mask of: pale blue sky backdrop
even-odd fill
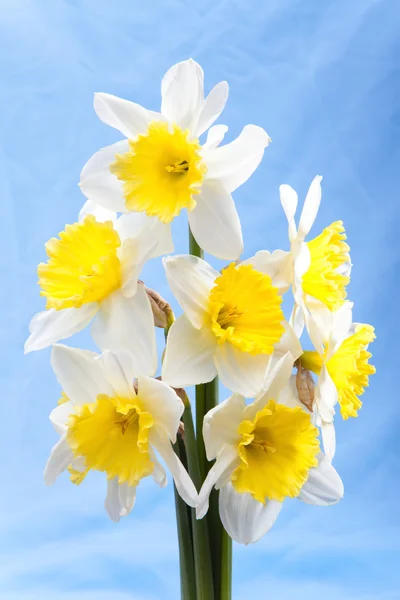
[[[302,199],[314,175],[323,174],[323,202],[313,233],[339,218],[345,222],[354,265],[349,297],[355,302],[354,320],[375,324],[378,338],[372,347],[377,373],[365,395],[360,418],[338,423],[338,451],[334,462],[345,483],[345,499],[327,510],[289,501],[271,532],[253,547],[234,547],[234,600],[274,598],[304,600],[395,600],[400,597],[399,448],[398,331],[399,275],[398,191],[400,120],[400,4],[394,0],[154,0],[149,3],[129,0],[1,0],[0,5],[0,112],[1,292],[0,547],[0,599],[9,600],[177,600],[179,583],[172,486],[162,491],[151,482],[141,484],[134,513],[116,525],[109,521],[103,509],[105,478],[92,475],[78,488],[64,476],[51,489],[43,486],[42,471],[49,452],[57,437],[47,418],[61,392],[50,368],[48,350],[22,356],[30,317],[45,305],[36,283],[36,264],[45,259],[44,242],[75,220],[84,199],[77,186],[81,166],[99,148],[118,140],[118,133],[99,122],[92,108],[93,92],[104,91],[159,109],[161,76],[174,63],[192,56],[203,65],[207,90],[224,78],[230,83],[230,98],[220,121],[229,125],[229,141],[249,122],[263,126],[274,140],[255,175],[235,195],[245,238],[245,257],[261,249],[287,248],[287,224],[279,203],[278,184],[291,183]],[[169,296],[160,260],[146,266],[145,280]],[[185,217],[173,223],[177,252],[187,251]],[[84,333],[70,342],[88,347],[89,337]]]

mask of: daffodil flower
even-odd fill
[[[81,330],[88,325],[93,318],[92,335],[100,349],[129,350],[139,362],[140,370],[147,374],[154,374],[157,357],[151,306],[143,287],[136,283],[143,264],[150,258],[163,253],[166,248],[170,249],[169,242],[153,228],[155,224],[143,221],[141,215],[123,215],[118,219],[102,221],[108,214],[93,216],[86,205],[81,213],[82,220],[66,227],[59,237],[51,239],[46,245],[48,261],[39,265],[38,271],[41,294],[47,298],[46,310],[35,315],[30,324],[30,336],[25,345],[25,352],[42,349]]]
[[[279,360],[269,372],[263,390],[253,403],[246,405],[244,397],[236,393],[207,413],[204,419],[203,434],[208,460],[215,460],[200,491],[196,517],[201,519],[208,510],[209,496],[213,488],[219,489],[219,511],[221,520],[228,534],[237,542],[247,544],[257,541],[272,527],[286,498],[297,498],[309,504],[326,506],[337,502],[343,497],[343,485],[336,471],[320,450],[317,429],[312,423],[309,415],[299,407],[291,408],[277,402],[281,391],[288,381],[293,368],[293,359],[289,352]]]
[[[54,345],[52,352],[52,366],[63,391],[63,402],[52,411],[50,419],[61,440],[53,448],[45,469],[45,484],[52,484],[61,473],[68,469],[73,483],[80,484],[90,470],[104,472],[107,477],[107,493],[105,507],[112,520],[117,521],[132,510],[135,501],[137,487],[142,479],[152,475],[156,483],[163,487],[167,484],[166,473],[157,458],[156,451],[163,458],[174,479],[179,494],[192,508],[197,504],[198,494],[188,474],[173,450],[171,443],[175,442],[184,406],[177,394],[163,382],[134,372],[134,361],[128,353],[105,352],[101,355],[61,345]],[[134,388],[135,374],[137,384]]]
[[[297,193],[288,185],[280,185],[280,199],[289,224],[289,237],[291,248],[289,252],[278,250],[273,252],[261,251],[249,260],[255,267],[271,276],[274,283],[282,294],[292,286],[295,305],[291,320],[294,329],[297,335],[301,335],[307,315],[325,307],[335,312],[344,303],[346,296],[346,286],[349,282],[351,267],[349,251],[342,221],[334,222],[315,238],[307,242],[305,240],[316,218],[321,200],[321,177],[317,176],[312,182],[307,194],[297,229],[295,222],[295,217],[298,201]]]
[[[352,303],[347,301],[334,313],[325,308],[318,311],[309,321],[308,331],[316,351],[305,351],[300,358],[302,366],[318,375],[318,382],[315,392],[315,403],[313,408],[317,417],[317,423],[321,428],[322,438],[326,455],[331,461],[335,453],[336,442],[334,425],[335,405],[339,402],[341,415],[345,420],[351,417],[356,417],[362,403],[359,398],[364,392],[369,383],[369,375],[375,374],[375,368],[368,361],[372,355],[368,350],[368,345],[375,339],[374,328],[367,324],[352,323]]]
[[[162,379],[174,387],[184,387],[210,381],[218,374],[223,384],[229,389],[253,398],[262,387],[267,367],[272,355],[277,356],[290,350],[296,359],[302,352],[299,341],[285,320],[281,307],[282,299],[269,276],[258,271],[250,264],[243,265],[229,264],[220,274],[202,259],[187,254],[163,258],[169,285],[184,312],[174,323],[169,332],[162,372]]]
[[[149,216],[158,218],[169,231],[171,221],[184,209],[188,210],[191,230],[199,245],[206,251],[222,259],[233,260],[240,256],[243,246],[240,222],[231,193],[248,179],[257,167],[270,140],[263,128],[252,125],[246,126],[236,140],[222,147],[218,147],[228,128],[222,125],[212,127],[204,144],[200,143],[199,138],[221,114],[228,96],[228,84],[220,81],[204,99],[203,69],[191,59],[173,66],[164,76],[161,87],[162,102],[160,113],[148,110],[137,104],[106,93],[95,94],[94,107],[99,118],[106,124],[118,130],[127,138],[97,152],[86,164],[81,173],[80,188],[91,201],[118,212],[143,212]]]

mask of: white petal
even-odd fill
[[[85,328],[90,322],[100,307],[97,302],[83,304],[81,308],[70,308],[59,310],[52,309],[37,313],[32,319],[29,326],[30,335],[25,343],[24,350],[25,354],[27,353],[45,348],[58,341],[69,337]]]
[[[174,247],[171,232],[171,224],[164,224],[156,217],[150,217],[143,213],[132,213],[121,215],[115,223],[115,228],[119,235],[122,242],[127,239],[146,236],[157,243],[151,256],[154,258],[174,251]]]
[[[208,132],[206,141],[203,145],[203,149],[207,149],[216,148],[223,140],[225,135],[228,130],[228,126],[220,124],[222,125],[216,125],[211,127]]]
[[[101,365],[96,359],[97,355],[91,352],[58,344],[53,346],[51,357],[51,364],[60,385],[67,396],[75,405],[95,403],[99,394],[113,395],[113,389],[105,375]]]
[[[60,436],[64,436],[66,434],[68,422],[70,416],[74,411],[74,406],[71,401],[67,401],[57,406],[50,414],[50,420],[55,430]]]
[[[289,352],[290,352],[292,356],[293,362],[300,357],[303,351],[300,341],[298,337],[294,331],[291,325],[285,321],[283,324],[285,330],[278,343],[275,345],[274,356],[281,356]]]
[[[321,328],[322,322],[317,323],[314,317],[307,311],[307,310],[303,311],[307,332],[316,351],[322,356],[324,355],[324,330],[325,329]]]
[[[174,244],[172,236],[171,227],[171,223],[164,223],[160,221],[157,217],[147,217],[148,219],[152,219],[153,221],[151,230],[151,234],[157,239],[158,243],[155,251],[152,257],[162,256],[174,252]]]
[[[181,400],[173,389],[163,382],[155,379],[144,376],[138,376],[138,395],[145,410],[151,413],[157,427],[162,428],[174,444],[176,440],[176,435],[180,424],[180,420],[184,410],[184,406]]]
[[[232,446],[225,446],[217,458],[215,463],[209,471],[200,491],[196,511],[196,515],[197,519],[202,519],[208,511],[209,505],[209,497],[213,488],[222,475],[226,475],[227,472],[232,473],[236,467],[239,461],[236,448]]]
[[[218,345],[214,356],[215,365],[222,383],[229,389],[246,397],[254,397],[263,386],[264,380],[269,359],[269,355],[262,354],[254,356],[248,353],[241,351],[230,343],[226,343]]]
[[[304,239],[309,232],[316,218],[321,200],[321,184],[322,176],[316,176],[311,184],[306,197],[300,219],[298,230],[298,235],[300,239]]]
[[[181,315],[174,323],[169,331],[167,344],[162,369],[162,379],[171,386],[177,388],[209,382],[217,375],[213,357],[217,345],[216,338],[209,327],[204,327],[199,330],[193,327],[185,315]]]
[[[304,312],[301,306],[295,304],[290,318],[289,320],[289,324],[297,337],[300,338],[304,330]]]
[[[323,365],[318,380],[318,384],[315,393],[315,401],[318,412],[322,420],[328,423],[333,421],[335,411],[334,407],[338,400],[338,392],[327,370],[325,365]]]
[[[248,405],[245,410],[246,418],[252,419],[258,411],[263,409],[270,399],[277,401],[281,392],[288,382],[293,370],[293,357],[290,352],[288,352],[276,362],[270,362],[266,373],[261,392],[253,403]]]
[[[288,221],[289,231],[288,230],[290,242],[295,239],[297,235],[297,231],[295,222],[294,218],[296,213],[298,201],[298,196],[295,190],[289,185],[284,184],[279,187],[280,195],[280,200]]]
[[[129,144],[126,139],[101,149],[92,156],[87,162],[81,171],[79,187],[85,196],[95,203],[111,211],[123,212],[127,212],[123,189],[123,184],[110,170],[110,165],[115,162],[117,154],[123,154],[129,151]]]
[[[120,507],[120,517],[127,516],[131,512],[134,506],[136,498],[136,487],[131,486],[126,483],[118,484],[118,492]]]
[[[121,516],[124,509],[121,504],[119,489],[120,487],[117,476],[113,479],[107,480],[107,493],[105,501],[105,508],[111,520],[115,522],[119,522]]]
[[[318,456],[319,463],[317,467],[310,470],[308,479],[302,488],[298,497],[302,501],[309,504],[324,506],[335,504],[343,498],[344,492],[343,484],[337,472],[322,452]]]
[[[188,215],[191,230],[198,244],[205,251],[220,259],[229,260],[234,260],[238,259],[243,250],[243,242],[241,226],[235,204],[231,195],[217,180],[206,180],[203,184],[200,192],[196,199],[197,205]]]
[[[239,394],[234,394],[209,411],[204,417],[203,424],[203,437],[206,450],[207,459],[210,461],[214,459],[225,444],[235,445],[238,438],[238,427],[243,417],[243,411],[245,407],[244,397]]]
[[[250,264],[259,272],[269,275],[271,278],[273,285],[278,288],[280,294],[285,293],[289,288],[293,279],[293,266],[291,253],[280,250],[275,250],[272,254],[268,251],[260,251],[254,256],[241,262],[240,264]]]
[[[178,63],[169,69],[163,78],[161,87],[162,99],[161,111],[163,115],[170,123],[175,123],[183,129],[194,130],[197,124],[198,118],[204,102],[204,74],[200,65],[191,59]]]
[[[119,257],[121,265],[121,276],[122,282],[121,293],[128,298],[134,295],[137,290],[137,280],[146,262],[153,257],[157,244],[157,240],[151,237],[147,232],[143,232],[141,235],[133,239],[125,239],[119,250]]]
[[[108,514],[112,521],[119,522],[120,518],[129,514],[132,510],[134,506],[136,498],[136,487],[129,486],[127,483],[121,484],[118,483],[118,478],[116,477],[110,480],[107,480],[107,493],[105,501],[105,507]]]
[[[196,507],[198,500],[198,494],[192,480],[174,451],[170,442],[163,432],[159,432],[154,428],[151,429],[150,440],[165,462],[174,480],[178,493],[187,504],[192,507]]]
[[[214,285],[215,279],[220,276],[220,273],[211,267],[206,261],[191,255],[175,255],[177,256],[163,258],[163,262],[168,282],[172,291],[184,312],[194,327],[198,328],[202,327],[208,314],[209,308],[209,294]]]
[[[352,311],[353,303],[346,301],[333,315],[332,324],[332,328],[330,333],[329,348],[327,355],[327,361],[335,353],[344,340],[351,334],[352,316]]]
[[[141,235],[145,231],[151,230],[154,217],[149,217],[143,212],[138,213],[134,212],[121,215],[117,220],[114,227],[120,237],[121,243],[127,239],[135,238]]]
[[[74,455],[67,441],[67,439],[64,435],[53,448],[45,468],[44,475],[45,484],[50,485],[54,483],[59,475],[71,464]]]
[[[150,450],[151,460],[154,465],[154,470],[153,468],[152,476],[156,484],[161,487],[165,487],[168,483],[166,474],[165,470],[158,460],[156,454],[150,445],[149,452]]]
[[[301,284],[301,278],[308,270],[310,268],[311,260],[310,250],[305,242],[295,242],[292,246],[291,250],[293,258],[293,279],[295,280],[297,276],[299,287]]]
[[[100,310],[92,326],[92,335],[95,342],[102,350],[109,349],[115,351],[124,350],[131,353],[135,373],[140,374],[153,375],[157,367],[157,353],[153,317],[151,306],[143,286],[138,286],[136,294],[130,298],[125,298],[118,290],[106,298],[101,304]]]
[[[207,166],[207,173],[206,177],[209,179],[218,179],[229,192],[233,192],[238,187],[247,180],[257,167],[263,155],[264,150],[268,145],[270,140],[266,132],[260,127],[253,125],[246,125],[239,136],[232,142],[224,146],[211,149],[203,149],[203,154],[204,160]]]
[[[291,408],[301,408],[310,415],[310,411],[306,407],[300,400],[297,390],[296,383],[296,375],[291,375],[288,382],[285,386],[281,391],[278,398],[277,402]]]
[[[227,532],[236,542],[244,544],[254,543],[267,533],[276,521],[282,507],[282,503],[275,501],[266,501],[265,505],[257,501],[248,493],[237,493],[234,489],[231,483],[230,483],[221,488],[219,496],[219,509],[221,520]]]
[[[336,449],[336,440],[335,427],[333,422],[329,422],[321,421],[321,433],[324,451],[327,459],[332,462]]]
[[[306,323],[307,327],[310,331],[309,335],[315,348],[320,353],[324,354],[324,346],[328,345],[331,336],[333,321],[333,313],[324,305],[315,299],[309,297],[306,299],[307,307],[311,312],[311,317],[308,317]]]
[[[102,122],[118,130],[127,138],[134,139],[140,134],[145,134],[148,128],[148,124],[155,118],[152,112],[137,104],[107,93],[95,93],[94,98],[94,108],[97,115]]]
[[[201,109],[195,132],[196,137],[198,137],[209,128],[220,115],[225,107],[229,93],[229,87],[227,81],[223,81],[214,86],[206,98]]]
[[[136,396],[133,386],[134,380],[134,364],[131,356],[128,352],[124,351],[113,352],[109,351],[105,351],[101,355],[94,359],[95,361],[100,367],[109,384],[120,397],[128,398]]]
[[[96,220],[99,222],[112,221],[113,223],[116,221],[117,215],[115,211],[109,210],[97,204],[91,200],[87,200],[81,209],[78,217],[79,221],[83,221],[87,215],[91,215],[95,216]]]

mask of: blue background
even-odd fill
[[[234,599],[272,598],[304,600],[387,600],[400,598],[399,548],[400,544],[399,499],[398,290],[399,240],[398,236],[399,106],[399,2],[388,0],[229,0],[132,2],[128,0],[4,0],[0,2],[0,141],[1,263],[0,574],[1,600],[176,600],[178,596],[178,569],[172,486],[160,491],[151,481],[141,483],[134,513],[116,526],[107,519],[103,506],[106,481],[95,473],[77,488],[64,475],[51,489],[44,486],[41,472],[56,436],[47,418],[60,393],[49,363],[49,350],[22,356],[30,316],[45,306],[36,284],[36,264],[45,258],[44,242],[74,220],[84,200],[77,186],[81,166],[98,149],[120,138],[118,133],[99,122],[91,106],[94,91],[104,91],[134,100],[154,110],[160,107],[160,79],[169,66],[192,55],[205,69],[207,89],[224,78],[230,83],[230,98],[220,121],[229,125],[230,140],[249,122],[263,126],[274,140],[256,174],[234,195],[243,225],[246,257],[261,249],[287,248],[287,224],[279,203],[278,185],[285,182],[294,186],[302,199],[314,175],[323,174],[323,202],[313,233],[337,219],[345,220],[354,266],[349,296],[355,303],[354,320],[375,324],[378,337],[372,348],[377,373],[364,397],[364,406],[358,419],[338,423],[338,451],[334,462],[345,483],[345,499],[338,505],[327,509],[310,507],[296,501],[288,502],[271,532],[253,547],[234,547]],[[146,266],[146,281],[169,296],[159,260]],[[186,251],[186,225],[183,216],[174,223],[177,251]],[[88,347],[87,332],[72,342]]]

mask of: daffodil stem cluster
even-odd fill
[[[232,553],[231,548],[232,540],[223,528],[219,514],[218,501],[218,492],[213,490],[210,497],[210,509],[206,518],[197,521],[195,511],[188,507],[185,516],[183,502],[175,490],[175,499],[180,556],[182,597],[197,600],[231,600]],[[194,426],[190,402],[184,400],[185,410],[183,415],[184,433],[184,443],[180,439],[175,446],[175,451],[187,467],[192,480],[199,492],[212,465],[207,461],[202,431],[205,414],[218,404],[218,377],[208,383],[197,385],[195,389],[196,419],[196,432]],[[191,255],[202,258],[204,253],[195,240],[189,227],[189,246]],[[185,528],[189,522],[190,535]],[[165,331],[167,338],[168,330],[166,326]],[[190,557],[185,556],[189,550]]]

